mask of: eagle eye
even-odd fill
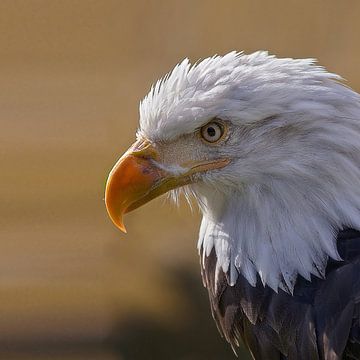
[[[202,139],[206,141],[208,143],[215,143],[222,139],[225,133],[225,128],[223,124],[217,121],[212,121],[201,127],[200,131],[200,135]]]

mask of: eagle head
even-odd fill
[[[195,197],[203,214],[198,246],[205,258],[214,248],[217,259],[217,269],[228,273],[230,286],[235,284],[239,272],[254,286],[258,278],[277,292],[278,288],[291,293],[298,275],[310,280],[311,275],[322,277],[329,257],[339,260],[335,239],[337,230],[347,226],[360,230],[360,98],[358,94],[341,84],[339,76],[328,72],[310,59],[277,58],[264,52],[258,52],[248,55],[232,52],[226,55],[207,58],[193,65],[186,59],[153,86],[140,105],[140,123],[136,141],[118,161],[110,173],[106,186],[105,202],[111,219],[121,230],[125,231],[122,219],[124,214],[169,191],[176,197],[181,192]]]

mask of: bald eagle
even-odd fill
[[[360,359],[360,95],[341,83],[341,78],[317,65],[313,59],[278,58],[265,52],[258,52],[248,55],[232,52],[225,55],[208,58],[193,65],[186,59],[155,84],[140,105],[140,123],[136,141],[118,161],[110,172],[106,187],[105,202],[112,221],[125,232],[122,216],[167,191],[176,199],[181,192],[196,199],[203,216],[200,229],[198,244],[203,282],[208,291],[213,316],[221,333],[236,352],[241,339],[256,359]]]

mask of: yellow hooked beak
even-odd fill
[[[185,171],[175,174],[165,170],[158,166],[160,157],[158,152],[148,140],[139,140],[132,145],[124,155],[120,158],[111,171],[107,180],[105,192],[105,201],[107,210],[110,217],[114,224],[122,231],[127,232],[123,223],[123,215],[135,209],[170,190],[193,182],[192,175],[195,173],[224,167],[231,161],[228,159],[222,159],[202,162],[182,164],[180,165]]]

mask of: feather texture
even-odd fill
[[[263,51],[248,55],[232,52],[226,55],[207,58],[193,65],[186,59],[155,84],[140,105],[140,125],[138,136],[147,138],[160,152],[159,164],[170,173],[179,171],[178,164],[228,158],[229,164],[223,168],[196,174],[184,190],[186,197],[194,196],[203,214],[198,243],[204,283],[208,290],[213,315],[221,332],[235,350],[242,338],[256,359],[360,359],[360,281],[358,276],[360,267],[360,95],[341,83],[341,78],[319,66],[311,59],[279,59]],[[220,144],[206,144],[197,137],[199,129],[215,118],[222,121],[228,134]],[[175,190],[171,196],[176,200],[181,190]]]
[[[301,277],[297,279],[294,289],[294,296],[281,290],[277,293],[259,281],[255,287],[251,286],[243,276],[239,276],[234,286],[230,286],[227,279],[228,273],[221,272],[216,277],[216,255],[214,250],[202,260],[202,273],[204,284],[208,290],[213,315],[220,331],[231,345],[235,351],[241,340],[248,346],[254,358],[260,360],[287,359],[291,360],[314,359],[360,359],[360,326],[359,322],[360,300],[360,232],[348,229],[340,232],[337,237],[339,252],[344,260],[340,261],[329,260],[326,270],[326,280],[312,277],[311,282]]]
[[[139,136],[143,136],[157,144],[166,144],[163,159],[172,170],[174,158],[186,160],[192,156],[200,160],[208,158],[225,157],[232,159],[230,165],[218,171],[205,173],[185,192],[194,194],[204,214],[199,240],[199,247],[203,247],[207,254],[214,248],[217,258],[217,268],[230,273],[229,283],[233,285],[239,272],[253,285],[258,279],[276,291],[280,288],[291,293],[298,274],[309,280],[312,275],[323,277],[328,258],[339,259],[336,247],[336,229],[343,225],[360,230],[360,95],[338,82],[341,78],[316,65],[312,59],[280,59],[263,52],[248,55],[232,52],[224,56],[214,56],[193,65],[186,59],[162,80],[158,81],[141,103]],[[214,117],[222,119],[229,125],[229,137],[222,146],[214,147],[206,146],[191,136],[202,126]]]

